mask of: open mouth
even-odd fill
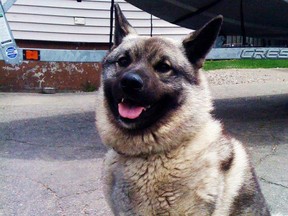
[[[143,104],[134,100],[123,98],[116,104],[118,106],[114,113],[120,124],[122,126],[127,129],[133,129],[135,130],[148,128],[155,123],[161,118],[168,113],[177,106],[174,99],[169,96],[164,96],[159,100],[152,102],[154,103],[146,103],[150,105]]]
[[[121,89],[117,88],[117,84],[115,89],[111,89],[111,83],[107,82],[104,87],[105,95],[109,107],[116,121],[112,121],[122,128],[136,131],[145,129],[153,125],[160,119],[164,116],[168,114],[179,105],[178,92],[167,94],[160,95],[150,91],[142,92],[138,94],[133,95],[132,92],[130,95],[122,92]]]
[[[122,98],[120,103],[118,103],[118,111],[121,118],[127,119],[134,120],[140,117],[142,113],[146,112],[151,107],[150,105],[146,106],[143,106],[136,103],[131,100]]]

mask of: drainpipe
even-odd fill
[[[114,0],[111,0],[110,15],[110,27],[109,42],[109,50],[111,50],[113,43],[112,39],[113,35],[113,16],[114,12],[113,14],[114,4]]]
[[[241,26],[241,31],[243,39],[242,44],[244,46],[248,45],[247,44],[246,39],[246,35],[245,24],[244,17],[243,4],[243,0],[240,0],[240,10]]]

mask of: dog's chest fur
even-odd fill
[[[223,187],[223,173],[218,169],[221,165],[218,156],[217,152],[209,150],[208,144],[205,148],[200,149],[189,146],[181,148],[168,154],[152,155],[148,157],[138,158],[128,158],[111,151],[108,155],[107,158],[113,177],[113,181],[110,193],[112,203],[118,210],[121,209],[119,215],[183,215],[187,213],[194,215],[211,215],[215,209],[218,197],[222,193]],[[189,154],[192,150],[195,154]]]

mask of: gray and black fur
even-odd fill
[[[270,215],[245,149],[241,143],[233,138],[223,134],[221,123],[212,117],[211,112],[213,108],[206,80],[200,69],[218,34],[223,19],[221,15],[213,19],[202,28],[192,33],[180,42],[160,37],[143,37],[139,36],[123,15],[118,5],[116,5],[115,44],[103,61],[102,86],[97,94],[96,123],[100,135],[104,143],[112,149],[106,154],[104,176],[105,193],[114,215],[194,215],[198,216],[203,215],[223,216],[227,215],[257,215],[266,216]]]

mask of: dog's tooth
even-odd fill
[[[124,98],[122,98],[121,101],[122,104],[124,102]]]
[[[151,107],[150,105],[146,107],[145,106],[143,110],[145,111]]]

